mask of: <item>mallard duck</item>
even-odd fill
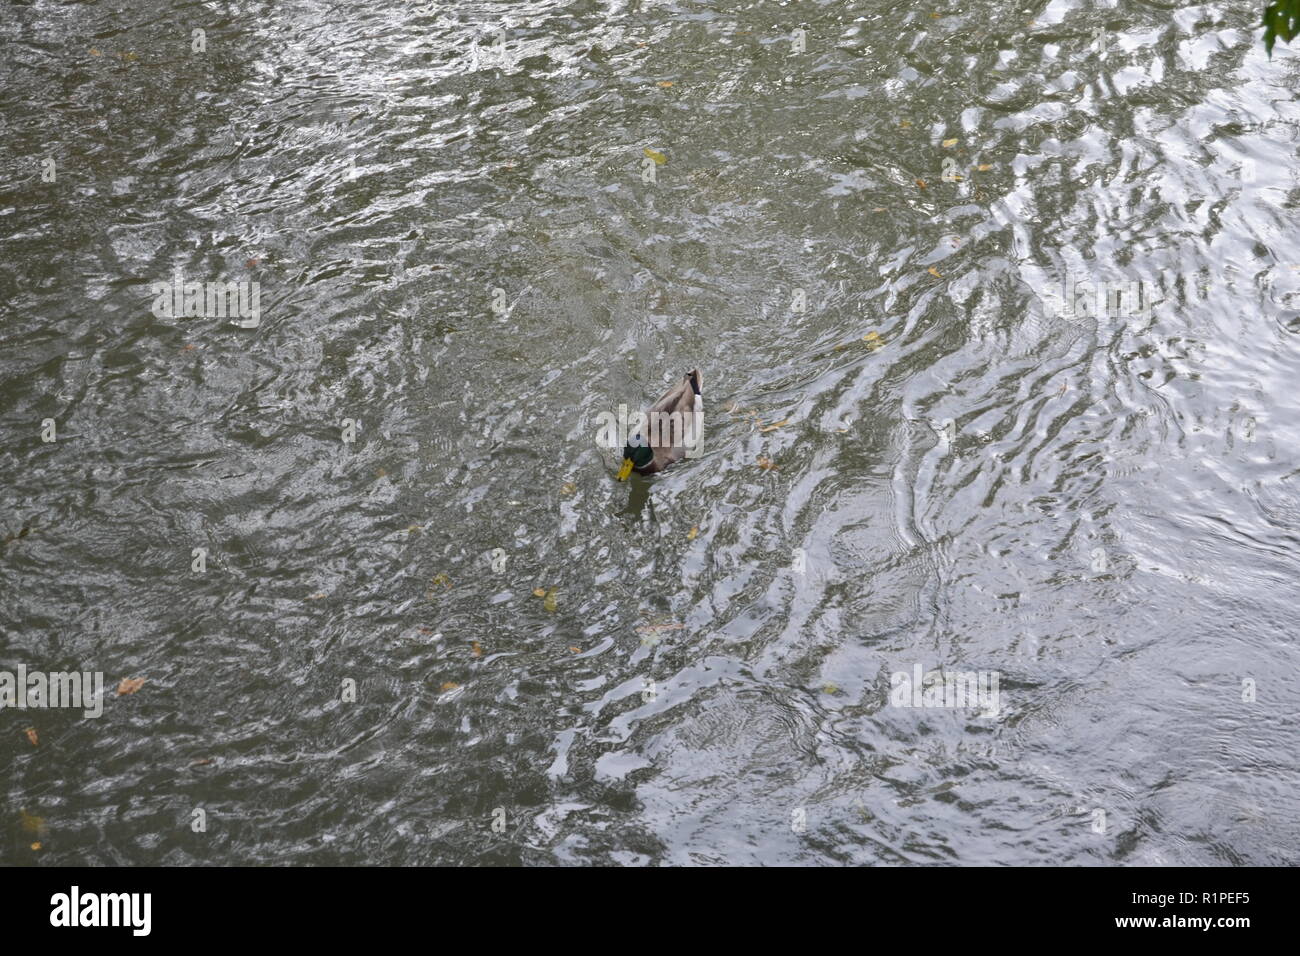
[[[662,471],[683,458],[699,451],[702,437],[703,409],[700,373],[697,369],[689,372],[644,413],[644,420],[631,441],[626,445],[618,479],[625,480],[633,470],[644,475]]]

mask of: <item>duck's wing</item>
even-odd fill
[[[683,379],[660,398],[649,410],[650,415],[657,413],[667,418],[661,420],[659,445],[654,448],[653,471],[660,471],[685,457],[686,451],[683,443],[685,434],[698,434],[699,423],[694,420],[698,411],[702,413],[702,398],[700,388],[700,376],[698,370],[691,370]]]
[[[687,375],[681,381],[674,385],[649,407],[648,413],[682,411],[684,401],[694,394],[691,382],[691,376]]]

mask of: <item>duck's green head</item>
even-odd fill
[[[653,450],[637,435],[630,443],[625,446],[622,464],[618,474],[618,480],[622,481],[627,479],[633,469],[645,467],[653,460]]]

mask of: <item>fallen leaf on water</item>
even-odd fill
[[[133,694],[140,690],[146,680],[145,678],[124,678],[120,683],[117,689],[118,696],[129,695]]]
[[[993,168],[991,164],[981,164],[976,168],[981,172],[990,170]]]
[[[569,650],[574,653],[581,653],[581,649],[576,646],[569,646]]]
[[[433,577],[430,582],[431,586],[441,584],[445,589],[449,590],[451,587],[450,578],[444,573],[440,573]]]
[[[824,693],[831,695],[839,694],[839,688],[835,684],[827,683],[823,689]]]
[[[765,456],[760,456],[757,462],[758,466],[764,470],[779,470],[777,465],[769,458]]]
[[[386,477],[386,470],[382,468],[376,470],[376,478],[382,478]]]
[[[942,146],[945,148],[950,148],[958,143],[958,138],[950,138],[952,139],[947,139],[942,142]]]
[[[932,266],[927,269],[928,273],[936,277],[942,277],[936,268]]]
[[[912,124],[910,121],[905,120],[901,120],[899,124],[901,128],[910,128]]]
[[[213,762],[211,758],[203,758],[203,759],[192,761],[190,767],[205,766],[212,764]]]
[[[318,592],[309,596],[309,600],[317,600],[325,598],[327,595],[323,592]]]
[[[557,608],[556,590],[551,587],[546,593],[543,603],[544,609],[548,612],[555,612]]]
[[[101,55],[100,51],[96,48],[90,48],[90,55],[97,57]]]
[[[566,496],[569,496],[575,493],[577,489],[576,484],[572,482],[567,482],[561,488],[561,493]]]
[[[920,179],[916,179],[915,182],[918,187],[922,189],[926,189],[926,184],[924,180]]]
[[[428,627],[420,627],[419,632],[423,634],[433,634],[433,629]]]
[[[31,845],[31,850],[36,851],[40,851],[42,848],[42,844],[39,842],[33,842]]]
[[[690,530],[687,535],[687,540],[694,540],[697,536],[699,531],[698,526],[693,526]]]
[[[197,347],[192,343],[190,343],[185,345],[182,349],[182,351],[192,351]]]
[[[779,428],[788,423],[790,419],[786,418],[764,427],[760,428],[760,432],[765,433]]]
[[[28,727],[25,731],[27,738],[32,746],[39,746],[39,737],[35,727]]]
[[[539,587],[534,589],[532,593],[537,597],[544,597],[546,593],[545,589]]]
[[[639,626],[636,629],[637,632],[648,637],[656,634],[661,631],[681,630],[687,626],[683,623],[671,621]]]
[[[440,691],[444,692],[457,689],[461,686],[457,683],[448,681],[443,683],[440,688]]]
[[[423,530],[423,527],[419,525],[410,525],[406,530],[408,534],[413,534]]]
[[[873,212],[878,213],[886,212],[887,211],[885,207],[877,207],[873,209]]]
[[[483,652],[480,644],[475,640],[472,644],[471,652],[473,656],[477,657],[481,657]]]
[[[671,81],[660,81],[657,85],[662,88],[668,88],[673,86],[675,84]]]
[[[259,259],[253,258],[246,261],[246,268],[253,268],[259,264]]]
[[[667,162],[667,158],[664,154],[651,149],[647,147],[643,150],[646,156],[650,157],[657,165],[662,165]]]

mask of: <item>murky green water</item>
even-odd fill
[[[2,860],[19,863],[956,863],[1185,864],[1298,862],[1296,574],[1300,560],[1300,267],[1296,53],[1263,56],[1256,4],[894,3],[38,3],[3,14],[0,238],[1,668],[102,670],[109,685],[101,719],[54,709],[0,712]],[[691,366],[704,372],[705,454],[654,480],[613,481],[619,455],[596,444],[597,412],[646,405]],[[890,706],[894,675],[920,668],[996,675],[998,710]],[[259,283],[259,324],[154,314],[152,283]],[[1101,317],[1053,305],[1065,282],[1125,290]],[[1150,307],[1128,311],[1132,282]]]

